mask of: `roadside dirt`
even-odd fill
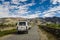
[[[39,40],[57,40],[52,34],[48,33],[44,30],[40,29],[38,29],[39,34],[41,39]]]

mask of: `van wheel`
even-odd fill
[[[29,30],[31,29],[30,27]]]
[[[19,34],[19,30],[17,33]]]
[[[24,32],[27,34],[28,34],[28,31]]]
[[[25,31],[25,34],[28,34],[28,31]]]

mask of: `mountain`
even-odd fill
[[[49,17],[43,18],[41,19],[47,22],[58,23],[60,23],[60,17],[59,17],[53,16],[55,17]]]

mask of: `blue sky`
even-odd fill
[[[51,17],[56,16],[60,17],[60,11],[59,13],[60,9],[60,0],[0,0],[0,18],[5,17],[19,17],[30,18],[43,17]]]

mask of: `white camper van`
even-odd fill
[[[29,26],[27,21],[18,21],[17,25],[17,29],[18,33],[20,32],[24,32],[28,33],[28,29],[32,26]]]

